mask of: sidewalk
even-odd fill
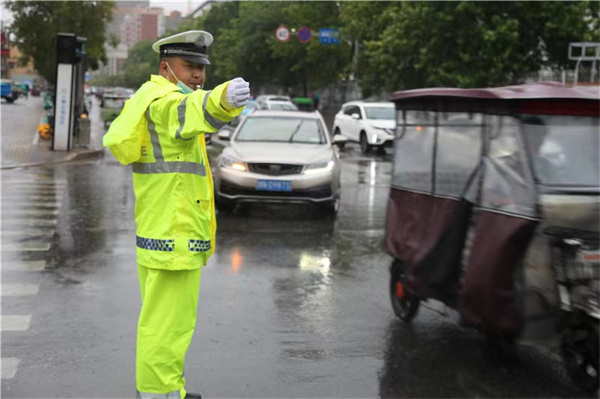
[[[41,120],[43,113],[43,97],[31,97],[27,99],[19,99],[13,104],[2,103],[2,118],[1,122],[2,128],[0,170],[18,168],[47,165],[91,158],[98,158],[103,156],[102,138],[104,134],[104,129],[101,117],[101,109],[97,100],[93,98],[89,117],[91,124],[90,141],[89,146],[76,148],[70,151],[52,151],[52,140],[45,140],[40,137],[37,131],[37,127]]]

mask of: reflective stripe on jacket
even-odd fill
[[[145,267],[170,270],[191,270],[203,266],[214,251],[216,224],[214,209],[213,184],[203,134],[214,132],[242,112],[242,108],[229,111],[224,110],[220,105],[221,96],[228,85],[228,81],[211,91],[198,90],[190,94],[182,94],[177,86],[160,76],[153,75],[150,81],[144,84],[126,104],[121,114],[112,124],[102,141],[122,164],[132,164],[134,189],[136,198],[135,213],[137,229],[136,243],[138,264]]]

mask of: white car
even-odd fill
[[[288,96],[284,95],[260,95],[255,99],[257,103],[261,104],[268,100],[285,101],[290,101],[291,103],[292,99]]]
[[[298,108],[293,102],[289,101],[270,100],[266,100],[263,104],[263,108],[261,109],[280,111],[298,111],[299,109]]]
[[[340,110],[335,116],[333,127],[334,135],[340,134],[352,141],[359,142],[362,154],[365,154],[375,147],[382,148],[393,146],[394,135],[396,126],[396,113],[394,104],[390,102],[375,102],[353,101],[343,104]]]
[[[260,95],[255,99],[259,109],[271,110],[290,111],[298,111],[298,107],[294,104],[289,96],[281,95]]]

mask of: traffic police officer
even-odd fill
[[[204,139],[204,133],[213,133],[240,114],[250,94],[249,84],[240,77],[222,84],[209,91],[202,90],[205,80],[205,66],[210,64],[206,52],[213,39],[210,33],[195,30],[181,33],[156,41],[152,49],[160,55],[160,75],[153,75],[126,103],[121,115],[112,123],[102,142],[123,165],[132,164],[134,190],[135,194],[136,250],[142,302],[137,335],[136,380],[138,399],[156,398],[167,399],[200,397],[185,392],[184,359],[195,328],[201,269],[214,251],[216,226],[212,179]]]

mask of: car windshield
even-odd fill
[[[248,117],[240,128],[235,137],[235,141],[248,142],[287,142],[313,144],[325,144],[326,142],[323,131],[318,120],[303,118],[256,116],[258,117]]]
[[[600,118],[596,117],[576,116],[540,115],[524,115],[523,120],[523,133],[526,144],[533,159],[534,171],[541,184],[553,186],[598,187],[600,182],[599,125]]]
[[[369,106],[365,106],[366,113],[367,119],[388,120],[395,120],[396,116],[394,107],[385,107]]]
[[[299,109],[292,103],[290,102],[270,102],[269,104],[268,102],[268,108],[271,110],[296,111]]]

